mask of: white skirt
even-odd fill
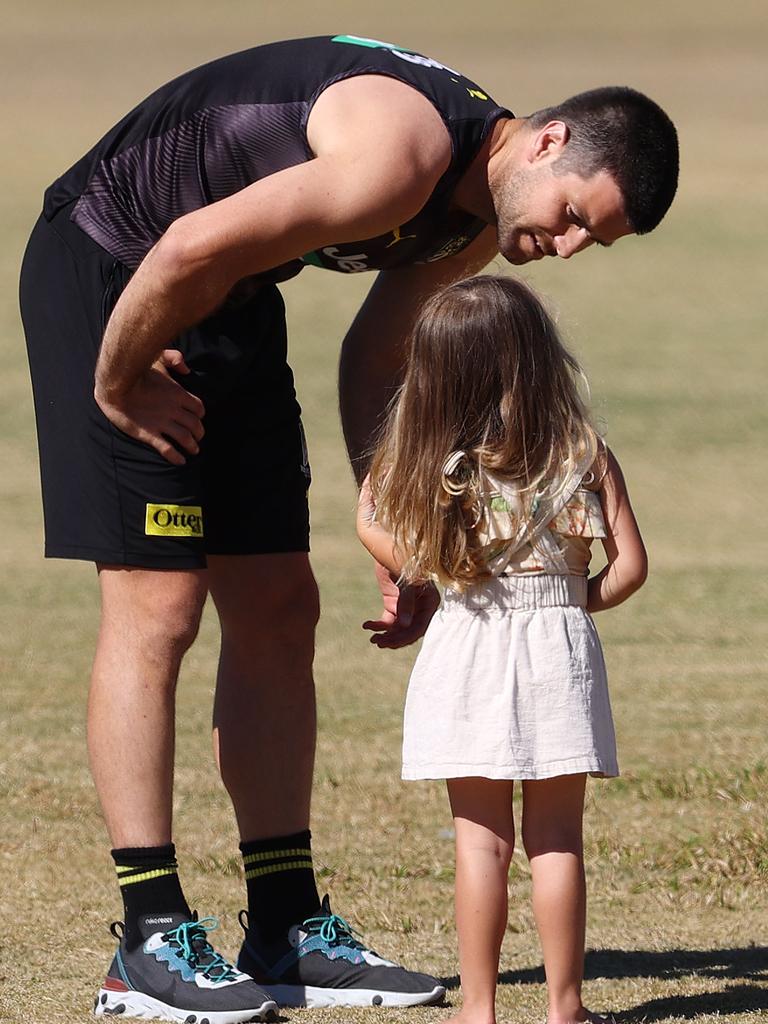
[[[405,710],[402,778],[411,779],[482,777],[493,779],[545,779],[567,774],[618,775],[615,738],[602,650],[592,617],[585,611],[587,582],[584,577],[560,575],[515,576],[496,578],[460,594],[447,589],[442,606],[430,624],[410,679]]]

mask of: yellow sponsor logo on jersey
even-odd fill
[[[202,510],[200,506],[185,506],[169,504],[154,504],[148,503],[146,507],[145,534],[155,536],[188,537],[204,537]]]
[[[410,239],[416,239],[417,237],[415,234],[403,236],[401,234],[402,226],[399,226],[392,231],[393,239],[384,247],[387,249],[395,245],[396,243]]]
[[[481,100],[487,101],[489,98],[485,93],[478,89],[467,88],[468,93],[471,97],[480,99]]]

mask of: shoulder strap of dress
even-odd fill
[[[514,556],[524,544],[535,544],[549,524],[567,504],[581,484],[594,459],[585,457],[572,470],[556,497],[550,501],[543,502],[536,508],[530,521],[522,525],[515,536],[498,556],[492,570],[493,576],[500,576]],[[498,485],[502,482],[495,479],[494,483]]]

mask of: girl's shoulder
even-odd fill
[[[600,539],[607,538],[604,508],[604,492],[606,487],[610,487],[616,473],[620,471],[615,455],[601,438],[597,455],[570,498],[550,524],[550,528],[561,535]]]
[[[592,489],[592,485],[584,485],[577,488],[549,524],[549,528],[562,536],[601,539],[607,536],[605,522],[598,490]]]

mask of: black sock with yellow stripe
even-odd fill
[[[164,846],[116,849],[111,851],[115,864],[124,905],[125,940],[128,947],[133,947],[141,941],[141,933],[138,926],[138,918],[150,914],[176,913],[190,916],[190,910],[183,894],[178,877],[174,844]]]
[[[311,849],[311,832],[307,830],[295,834],[267,839],[242,842],[240,847],[243,857],[248,897],[249,924],[265,942],[269,942],[284,936],[292,925],[299,924],[319,910],[320,902],[314,878]]]

